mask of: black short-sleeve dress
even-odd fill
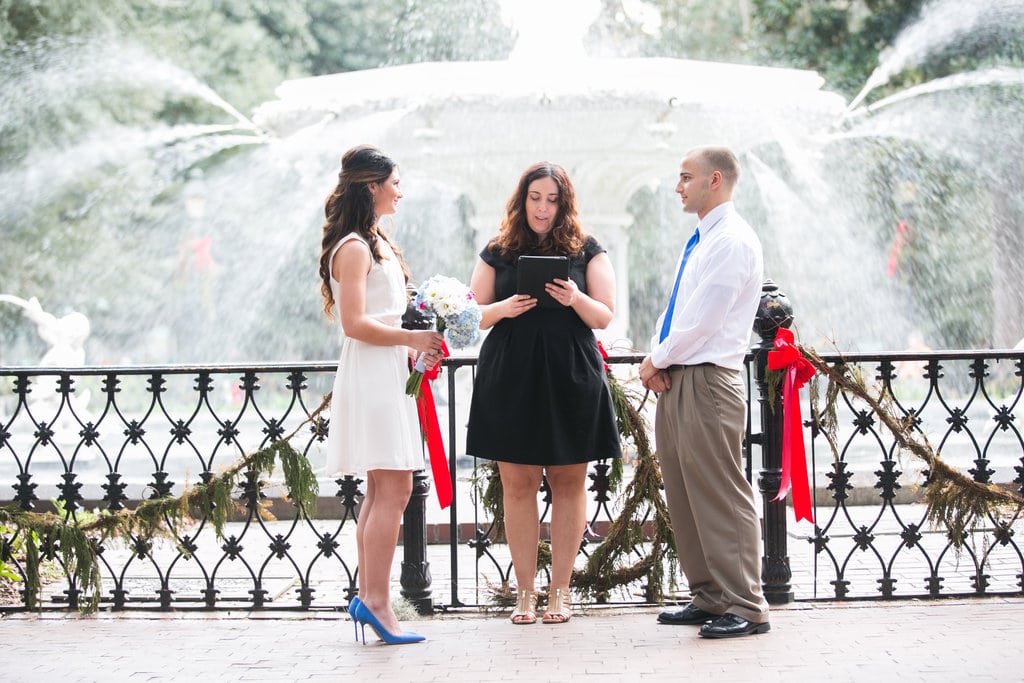
[[[622,455],[611,396],[594,333],[571,308],[545,309],[537,307],[516,318],[505,318],[494,325],[481,346],[468,423],[467,454],[498,461],[541,466],[578,464]],[[517,293],[517,262],[507,261],[485,248],[479,256],[495,270],[495,302]],[[588,237],[581,254],[570,258],[570,277],[585,294],[587,265],[593,257],[605,251],[593,237]]]

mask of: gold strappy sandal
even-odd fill
[[[559,624],[568,622],[572,616],[570,596],[567,591],[560,588],[555,588],[553,594],[549,596],[548,607],[542,618],[542,622],[546,624]]]
[[[536,614],[536,595],[535,591],[521,590],[518,593],[516,606],[511,618],[512,623],[518,625],[526,625],[535,623],[537,621]]]

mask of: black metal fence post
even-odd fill
[[[413,473],[413,484],[411,496],[403,515],[403,561],[401,567],[401,595],[412,603],[420,614],[427,615],[433,613],[432,579],[427,558],[426,502],[430,489],[430,482],[424,471],[418,470]],[[405,313],[402,317],[402,327],[408,329],[433,329],[434,319],[423,316],[410,302]]]
[[[403,516],[403,561],[401,567],[401,594],[414,605],[420,614],[428,615],[433,612],[432,581],[429,564],[426,557],[427,549],[426,518],[425,508],[430,489],[430,482],[424,471],[420,470],[413,473],[413,490]]]
[[[787,546],[786,500],[772,501],[779,489],[781,478],[783,417],[781,390],[776,388],[772,397],[767,382],[767,354],[773,347],[774,336],[780,327],[788,328],[793,320],[791,303],[770,278],[763,282],[761,303],[755,318],[754,329],[761,338],[760,344],[755,348],[755,378],[759,393],[761,432],[759,440],[762,448],[762,468],[759,473],[758,485],[763,501],[763,535],[762,580],[765,597],[770,604],[784,604],[793,601],[794,595],[790,583],[792,575]]]

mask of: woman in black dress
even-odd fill
[[[610,258],[594,238],[585,234],[580,226],[573,185],[562,166],[539,162],[526,170],[508,204],[500,230],[479,255],[470,285],[482,309],[481,329],[492,328],[481,348],[468,425],[467,453],[497,461],[503,489],[504,522],[518,588],[513,624],[535,623],[535,581],[539,535],[538,493],[544,476],[551,491],[551,571],[548,606],[541,621],[562,624],[571,618],[569,582],[586,523],[586,481],[588,462],[621,456],[611,396],[593,329],[605,329],[614,315],[615,281]],[[568,280],[555,279],[544,286],[559,307],[538,308],[536,298],[517,294],[518,258],[523,255],[568,256],[570,264]]]

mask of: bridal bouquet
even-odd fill
[[[447,276],[435,275],[424,282],[417,290],[412,302],[415,309],[426,316],[434,315],[437,332],[443,334],[453,348],[460,349],[471,345],[476,342],[479,336],[479,326],[481,319],[481,311],[471,290],[456,279]],[[418,359],[406,385],[406,394],[419,398],[425,369],[422,359]]]

